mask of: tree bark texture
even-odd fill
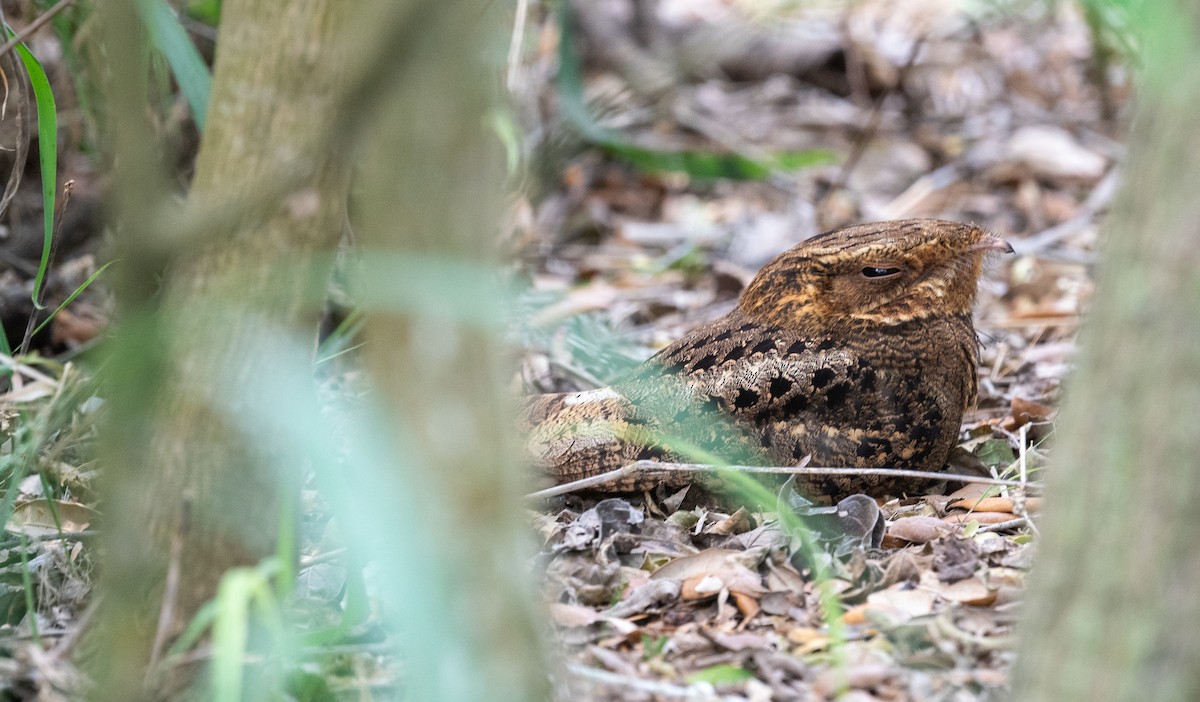
[[[349,8],[340,0],[299,0],[283,3],[225,0],[206,131],[200,149],[188,204],[218,212],[224,203],[243,202],[287,177],[297,184],[286,197],[222,228],[206,232],[206,239],[165,255],[161,297],[139,296],[158,274],[139,248],[155,238],[145,211],[164,206],[149,194],[139,203],[137,188],[153,178],[142,172],[127,175],[118,185],[123,237],[118,246],[129,264],[123,291],[124,340],[115,360],[115,383],[128,381],[141,392],[113,388],[114,424],[109,427],[105,501],[104,631],[108,674],[102,698],[137,699],[164,593],[163,583],[169,560],[177,560],[179,576],[169,617],[169,633],[177,633],[215,592],[220,577],[231,567],[256,564],[272,553],[280,521],[281,481],[277,470],[240,425],[220,409],[273,360],[261,341],[276,333],[296,332],[315,338],[317,309],[299,293],[322,273],[311,254],[332,249],[344,225],[345,165],[325,145],[334,111],[343,19]],[[114,0],[108,22],[114,73],[131,82],[141,67],[117,63],[130,52],[114,37],[121,18],[130,19],[129,3]],[[117,163],[140,149],[128,128],[117,127]],[[137,118],[137,104],[117,108],[116,120]],[[236,403],[267,402],[265,398],[238,396]],[[139,363],[147,377],[134,378]],[[183,546],[172,556],[173,539]],[[141,331],[140,346],[129,341]]]
[[[1200,430],[1200,196],[1200,127],[1194,112],[1200,101],[1200,50],[1196,41],[1197,10],[1187,3],[1151,3],[1140,6],[1144,68],[1123,193],[1104,227],[1101,262],[1078,365],[1063,410],[1037,565],[1032,576],[1012,699],[1027,702],[1200,700],[1200,549],[1195,538],[1200,532]]]

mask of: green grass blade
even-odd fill
[[[39,332],[61,311],[73,301],[97,279],[108,267],[112,265],[116,261],[110,261],[96,271],[70,294],[53,312],[34,329],[33,336]],[[7,349],[8,347],[7,340],[2,333],[0,339],[3,343],[3,347],[5,355],[12,355]]]
[[[212,641],[214,654],[212,662],[212,699],[218,702],[228,702],[241,699],[242,686],[245,674],[245,656],[248,644],[251,604],[267,586],[261,575],[251,568],[229,570],[221,580],[216,601],[216,616],[212,628]]]
[[[40,161],[43,197],[44,227],[42,254],[32,292],[32,299],[35,309],[44,309],[39,299],[49,264],[54,228],[57,170],[57,120],[55,100],[46,74],[40,63],[23,43],[18,43],[15,48],[27,71],[36,102]],[[10,36],[12,30],[6,27]]]
[[[186,8],[187,14],[192,18],[213,27],[218,26],[220,18],[221,8],[221,0],[193,0]]]
[[[203,132],[211,88],[211,75],[205,62],[171,8],[164,0],[138,0],[137,8],[151,40],[156,49],[165,57],[189,106],[198,129]]]
[[[684,173],[693,179],[704,180],[723,179],[746,180],[762,180],[779,171],[792,171],[836,161],[835,153],[826,149],[814,149],[767,154],[764,158],[754,158],[740,153],[691,150],[673,150],[646,148],[632,143],[620,132],[604,127],[596,121],[586,103],[581,62],[573,43],[568,3],[562,3],[559,12],[560,33],[557,84],[560,110],[583,138],[599,147],[607,153],[643,172],[655,174],[670,172]]]

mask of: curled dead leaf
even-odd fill
[[[36,499],[19,502],[14,508],[12,514],[5,527],[7,531],[33,537],[51,536],[60,533],[77,533],[83,531],[99,517],[98,512],[81,504],[59,500]]]
[[[944,599],[950,601],[975,606],[989,606],[996,600],[996,590],[988,587],[979,576],[970,578],[951,583],[942,583],[923,578],[923,585]]]
[[[951,526],[941,519],[925,516],[913,516],[898,519],[888,525],[886,536],[910,543],[927,543],[953,530]]]
[[[953,510],[961,509],[976,512],[1014,512],[1014,502],[1011,498],[1005,497],[985,497],[985,498],[970,500],[957,500],[948,504],[948,509]]]
[[[1031,422],[1045,421],[1052,418],[1055,412],[1054,408],[1043,404],[1023,399],[1019,397],[1013,397],[1010,411],[1011,417],[1015,424],[1014,429]]]

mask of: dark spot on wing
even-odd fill
[[[814,373],[811,381],[814,388],[823,388],[829,384],[835,377],[835,373],[832,369],[826,368],[820,368]]]
[[[886,439],[868,438],[861,441],[856,450],[856,455],[860,457],[867,458],[880,454],[891,454],[893,451],[892,443]]]
[[[808,398],[801,394],[791,398],[783,405],[783,412],[785,416],[792,416],[800,413],[806,410],[808,406]]]
[[[844,403],[851,388],[850,384],[845,382],[841,382],[831,386],[826,392],[827,401],[830,406],[838,406]]]
[[[754,346],[751,352],[754,353],[767,353],[776,349],[775,341],[767,339]]]
[[[739,390],[734,402],[735,407],[742,409],[750,407],[757,403],[759,399],[758,393],[748,389],[743,388]]]

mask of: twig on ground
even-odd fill
[[[1112,168],[1093,189],[1075,216],[1063,222],[1023,239],[1012,239],[1012,245],[1017,255],[1044,255],[1047,250],[1093,224],[1100,212],[1107,208],[1115,194],[1120,181],[1120,174],[1118,168]]]
[[[51,235],[50,248],[44,265],[45,277],[41,282],[41,288],[35,291],[34,308],[29,317],[22,341],[15,355],[22,356],[27,353],[37,324],[39,311],[43,308],[43,304],[49,282],[50,267],[54,263],[62,238],[62,229],[74,184],[74,180],[67,180],[63,187],[61,203]]]
[[[1033,524],[1032,520],[1022,517],[994,524],[980,525],[976,531],[981,532],[999,532],[1029,526],[1033,529]]]
[[[18,44],[23,42],[56,15],[68,6],[72,4],[76,0],[60,0],[60,1],[37,17],[19,32],[0,47],[0,57],[10,51]]]
[[[58,381],[28,365],[18,362],[11,356],[0,354],[0,364],[35,381],[42,382],[54,386],[60,385]]]
[[[695,700],[735,700],[743,698],[735,697],[717,696],[712,686],[708,684],[699,684],[684,686],[667,682],[642,679],[576,664],[567,664],[566,669],[573,676],[606,685],[644,692],[662,697]]]
[[[945,481],[1017,487],[1029,487],[1040,488],[1042,484],[1032,481],[1010,480],[969,475],[923,471],[880,468],[787,467],[733,465],[722,467],[709,464],[687,463],[672,463],[642,460],[608,472],[527,494],[526,499],[542,499],[557,496],[614,482],[640,472],[662,472],[713,473],[725,470],[755,474],[828,476],[835,475],[869,476],[874,475],[902,477],[935,481]]]
[[[511,92],[515,92],[518,83],[524,38],[527,20],[528,0],[518,0],[515,11],[514,24],[508,52],[506,78],[506,87]]]
[[[1021,425],[1019,432],[1019,478],[1022,483],[1027,483],[1027,446],[1030,423]],[[1026,499],[1026,494],[1023,489],[1014,496],[1015,513],[1021,518],[1025,520],[1031,530],[1036,536],[1039,532],[1037,528],[1029,514]]]
[[[148,674],[157,668],[171,631],[174,618],[180,577],[183,547],[186,535],[190,528],[190,520],[192,508],[191,495],[185,494],[182,501],[180,521],[172,537],[169,554],[169,559],[159,617],[149,663],[147,668]]]
[[[962,165],[951,163],[920,177],[903,192],[881,208],[878,213],[870,216],[883,220],[900,219],[912,216],[926,199],[935,193],[945,189],[962,179],[963,171]]]

